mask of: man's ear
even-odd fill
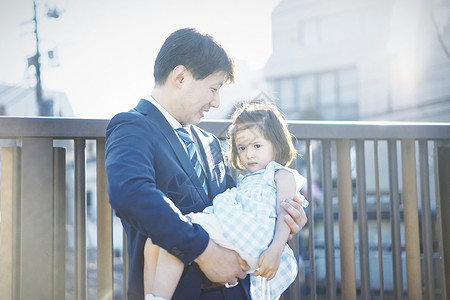
[[[174,86],[180,88],[182,83],[184,82],[187,70],[183,65],[178,65],[173,69],[172,74],[171,80]]]

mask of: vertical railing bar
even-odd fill
[[[85,161],[85,138],[75,138],[75,288],[76,286],[75,295],[75,300],[83,300],[87,298],[87,287],[86,252],[86,206],[85,183],[86,174]]]
[[[396,140],[390,139],[388,141],[389,178],[390,194],[391,220],[391,236],[392,248],[393,268],[394,290],[394,299],[403,299],[403,282],[402,277],[401,246],[400,223],[400,205],[398,189],[398,176],[397,153],[397,149]]]
[[[66,266],[66,152],[65,148],[53,147],[53,181],[53,203],[54,207],[53,224],[53,229],[54,233],[53,238],[54,242],[53,257],[53,265],[54,269],[53,274],[53,299],[64,299],[65,295],[66,281],[65,264]]]
[[[447,185],[445,191],[441,190],[445,178],[448,178],[449,174],[445,174],[445,171],[440,169],[442,164],[448,164],[448,149],[441,146],[442,141],[434,141],[434,153],[435,159],[434,163],[435,175],[436,203],[436,224],[438,240],[440,241],[438,245],[439,249],[440,265],[441,266],[442,290],[441,299],[447,299],[447,292],[448,294],[447,286],[450,286],[450,277],[450,273],[447,268],[449,257],[446,256],[446,251],[444,233],[443,230],[445,226],[443,219],[443,211],[445,215],[446,208],[442,204],[444,198],[448,195],[449,189]],[[443,155],[447,154],[447,160]],[[443,175],[444,179],[441,179],[441,175]]]
[[[23,185],[22,180],[23,172],[22,174],[23,167],[22,148],[15,148],[13,155],[15,156],[13,165],[14,169],[13,176],[14,184],[12,193],[13,193],[12,197],[16,200],[14,204],[12,213],[13,221],[13,227],[12,232],[14,240],[13,243],[13,249],[17,250],[17,252],[13,253],[13,264],[14,268],[13,277],[13,299],[20,298],[21,294],[20,295],[21,288],[20,271],[22,262],[21,262],[19,253],[22,251],[22,243],[21,239],[22,229],[22,195]]]
[[[405,237],[406,257],[408,298],[418,300],[422,299],[422,285],[421,274],[420,249],[419,224],[418,219],[417,185],[416,168],[415,141],[414,139],[402,139],[401,144],[402,169],[404,209]]]
[[[378,147],[378,142],[376,139],[374,142],[374,157],[375,179],[375,183],[376,205],[377,231],[378,241],[378,253],[379,275],[379,294],[380,300],[384,300],[384,286],[383,265],[382,242],[382,230],[381,221],[382,223],[381,214],[380,192],[379,175],[379,170]]]
[[[97,182],[97,265],[97,291],[98,299],[106,300],[114,298],[114,292],[113,288],[114,283],[113,268],[113,235],[112,210],[108,200],[107,187],[107,180],[105,168],[105,138],[97,138],[96,143]]]
[[[19,298],[14,286],[15,280],[14,276],[17,272],[15,270],[18,266],[15,265],[15,253],[19,253],[20,249],[14,241],[19,240],[15,236],[15,230],[19,229],[15,227],[16,223],[15,212],[18,212],[19,199],[15,198],[14,189],[19,182],[17,176],[20,169],[17,168],[18,162],[17,152],[20,150],[12,148],[0,148],[1,153],[0,172],[0,198],[1,202],[0,217],[0,268],[0,294],[7,299],[12,299]]]
[[[426,299],[433,300],[435,299],[435,290],[433,266],[433,250],[431,217],[430,198],[430,190],[428,154],[428,145],[426,140],[422,139],[419,142],[419,157],[420,171],[421,193],[422,217],[422,238],[424,257],[424,266],[426,295]]]
[[[359,249],[360,257],[361,295],[362,299],[370,299],[370,279],[369,260],[368,237],[368,221],[366,203],[366,182],[365,169],[364,140],[358,139],[356,142],[356,166],[357,178],[356,182],[357,186],[358,212]]]
[[[312,175],[312,151],[311,140],[306,140],[306,153],[305,157],[306,161],[307,188],[307,200],[309,201],[308,212],[309,246],[309,267],[310,272],[309,276],[310,282],[310,300],[316,300],[316,287],[315,264],[315,242],[314,237],[315,233],[314,226],[314,213],[315,203],[312,192],[312,184],[313,180]]]
[[[20,240],[21,226],[20,214],[21,208],[21,172],[22,168],[21,147],[8,147],[6,148],[0,148],[1,154],[0,173],[1,171],[0,196],[1,201],[0,220],[1,218],[0,231],[0,295],[6,299],[20,299],[20,266],[21,238]]]
[[[342,299],[356,300],[356,287],[355,264],[354,232],[353,227],[354,223],[353,210],[352,184],[350,151],[350,139],[339,139],[337,142],[337,158],[338,172],[337,176],[338,192],[339,226],[339,232],[341,264],[342,295]]]
[[[331,144],[330,140],[326,139],[322,141],[323,167],[324,204],[324,218],[326,265],[326,274],[327,290],[326,288],[327,299],[332,300],[336,299],[335,265],[334,240],[334,236],[333,232],[334,228],[334,219],[332,199],[333,197],[332,189],[331,158]]]
[[[123,230],[123,249],[122,253],[123,265],[123,299],[126,300],[128,299],[127,290],[128,292],[128,281],[129,261],[128,255],[127,240],[127,236],[125,230]]]
[[[297,272],[297,276],[296,278],[292,283],[289,288],[289,298],[292,299],[300,300],[301,299],[300,292],[300,274],[303,270],[302,271],[302,267],[299,263],[298,265]],[[295,257],[298,263],[299,261],[300,255],[299,242],[298,238],[300,237],[296,236],[293,238],[288,242],[293,251]],[[295,169],[299,171],[299,161],[300,160],[296,159],[294,161]],[[297,140],[293,143],[295,143],[294,147],[298,150],[298,140]]]

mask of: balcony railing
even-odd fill
[[[307,226],[290,242],[299,260],[299,276],[284,295],[284,299],[431,299],[447,299],[450,291],[450,187],[450,124],[411,123],[315,122],[290,122],[289,126],[296,139],[297,148],[302,157],[297,159],[294,166],[308,179],[304,192],[309,201]],[[0,210],[0,295],[5,299],[125,299],[127,261],[125,248],[116,243],[115,220],[108,202],[104,164],[104,132],[108,121],[53,118],[30,118],[0,117],[1,179]],[[228,121],[208,121],[200,126],[224,139]],[[89,239],[93,221],[97,238],[95,242]]]

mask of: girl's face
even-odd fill
[[[269,163],[271,161],[275,159],[275,149],[272,143],[264,137],[258,129],[254,128],[249,128],[243,129],[237,131],[235,135],[235,141],[238,153],[239,158],[243,166],[250,172],[254,172],[262,169],[266,167]]]

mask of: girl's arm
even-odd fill
[[[286,199],[292,199],[296,194],[296,182],[293,174],[287,170],[281,169],[275,173],[275,179],[277,190],[277,217],[275,233],[273,240],[269,247],[260,255],[259,262],[259,270],[255,271],[254,275],[265,277],[269,280],[273,278],[275,275],[279,266],[281,254],[288,240],[291,231],[284,218],[287,213],[281,206],[281,203]]]

